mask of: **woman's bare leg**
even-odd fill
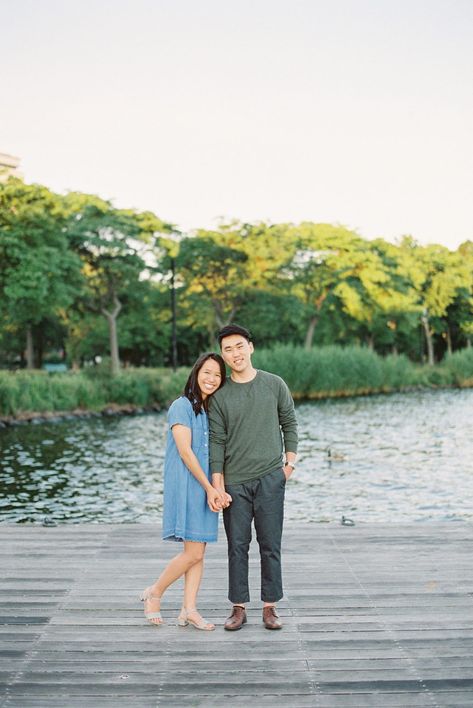
[[[197,604],[197,597],[203,573],[204,564],[203,560],[193,566],[185,573],[184,592],[184,608],[196,608]]]
[[[197,610],[197,598],[203,573],[204,562],[203,560],[190,568],[185,575],[184,590],[184,600],[181,615],[185,610],[188,617],[190,617],[193,622],[202,623],[203,619],[199,612]]]
[[[150,588],[150,594],[157,598],[161,598],[168,587],[179,578],[193,568],[197,564],[203,565],[203,560],[206,544],[198,542],[184,541],[184,550],[170,561],[159,577]],[[145,601],[145,612],[160,612],[160,599],[150,599]],[[191,581],[191,587],[195,586],[195,580]],[[197,585],[197,592],[200,582],[200,578]]]
[[[184,603],[181,612],[181,616],[185,616],[194,623],[199,625],[206,624],[209,629],[214,627],[214,625],[205,621],[197,610],[197,598],[203,574],[204,564],[203,558],[200,562],[195,564],[185,573],[184,594]]]

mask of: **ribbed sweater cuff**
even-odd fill
[[[296,454],[297,453],[298,445],[298,441],[296,440],[290,440],[284,439],[284,446],[285,452],[291,452]]]

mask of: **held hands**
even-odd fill
[[[223,490],[218,489],[214,487],[209,487],[207,491],[207,502],[210,509],[215,512],[218,512],[223,509],[228,507],[232,500],[231,496]]]
[[[222,508],[227,508],[230,504],[232,502],[232,498],[231,495],[226,492],[223,492],[224,497],[223,506]]]

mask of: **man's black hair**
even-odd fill
[[[224,338],[233,335],[240,335],[244,337],[248,342],[252,342],[252,337],[250,331],[243,327],[233,323],[228,325],[227,325],[220,329],[217,335],[217,337],[220,347]]]

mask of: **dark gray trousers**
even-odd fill
[[[283,523],[286,478],[281,468],[254,480],[240,484],[226,484],[226,490],[232,497],[232,504],[222,512],[228,545],[229,599],[233,604],[249,602],[248,563],[250,542],[252,538],[251,525],[254,519],[256,535],[259,546],[261,562],[261,599],[265,602],[276,602],[283,597],[281,562],[281,542]]]

